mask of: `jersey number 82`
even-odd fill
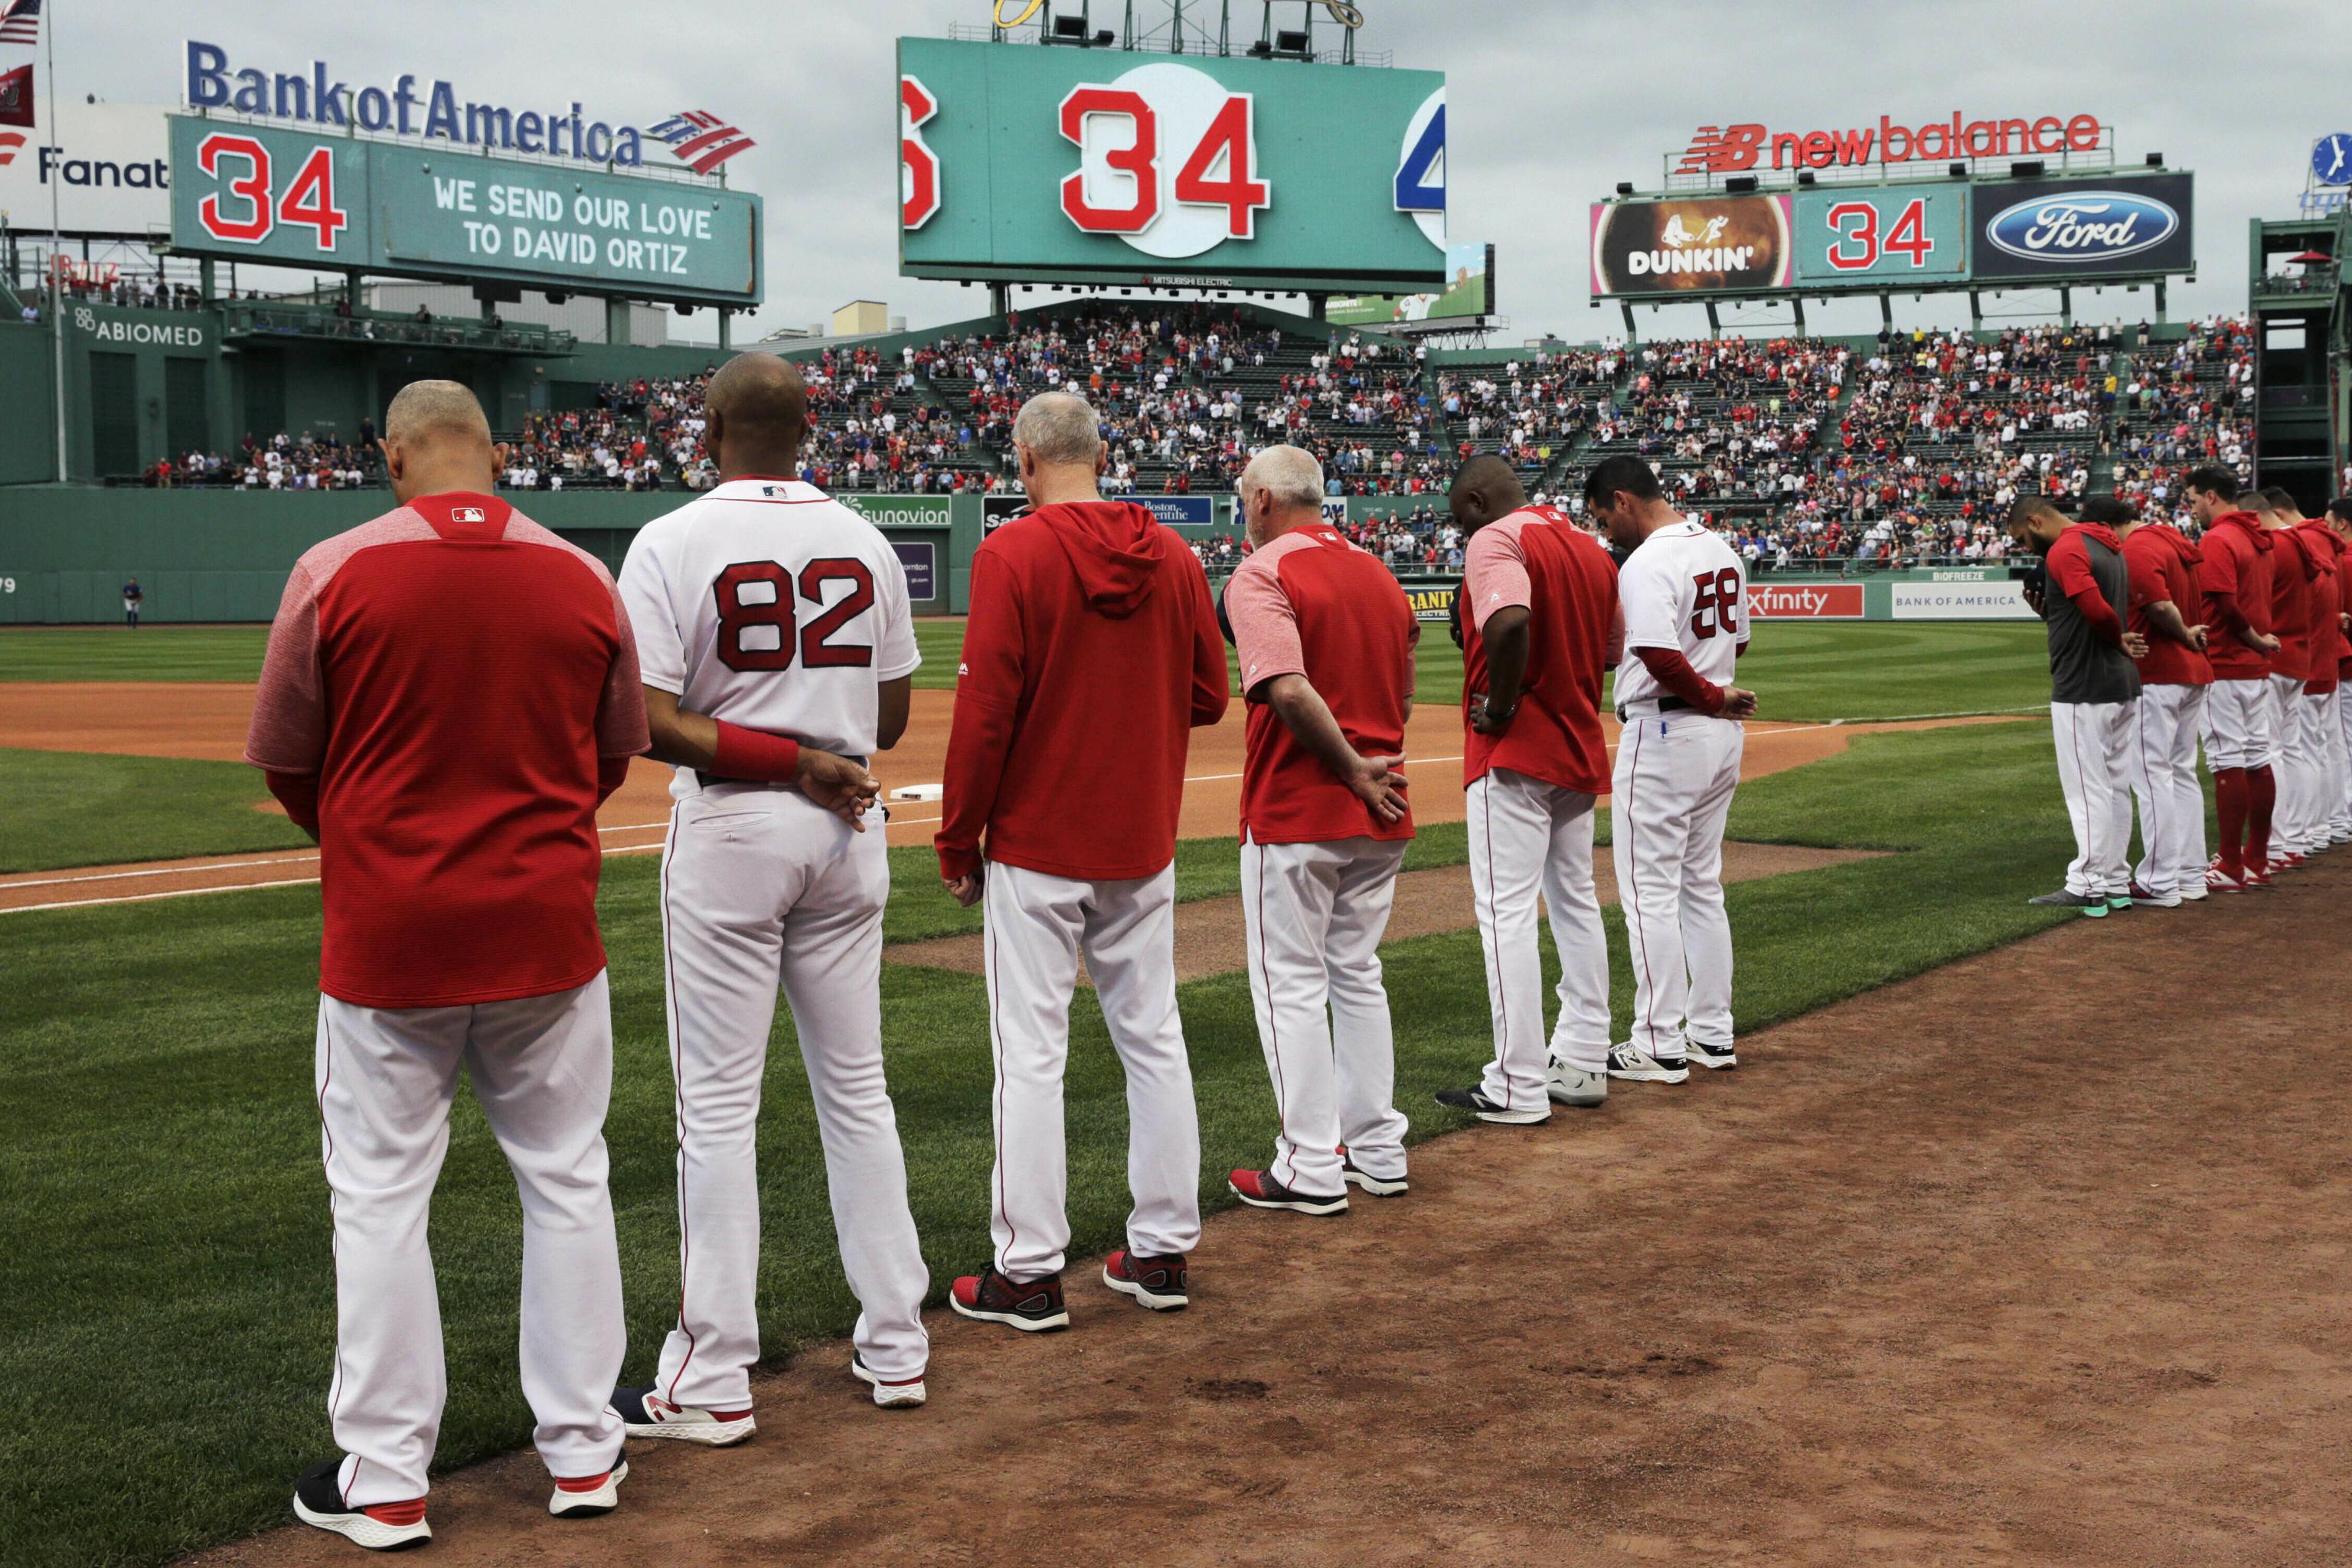
[[[774,562],[739,563],[723,569],[713,584],[719,622],[715,652],[725,667],[739,672],[781,670],[790,667],[797,650],[804,668],[872,667],[873,645],[836,643],[829,640],[843,626],[876,605],[876,595],[870,569],[856,558],[822,558],[810,561],[800,572],[796,586],[799,599],[821,608],[804,626],[796,624],[793,574]],[[743,633],[752,627],[775,627],[775,647],[746,647]],[[837,580],[850,583],[850,591],[827,606],[824,584]],[[767,584],[767,595],[746,601],[742,594],[747,584]]]

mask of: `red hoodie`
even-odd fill
[[[2080,521],[2068,525],[2045,554],[2045,565],[2052,582],[2071,599],[2094,634],[2111,647],[2120,646],[2126,626],[2096,582],[2084,539],[2095,540],[2121,557],[2124,542],[2107,525]]]
[[[2307,695],[2324,695],[2335,690],[2338,683],[2338,668],[2347,647],[2339,618],[2341,597],[2338,578],[2347,568],[2343,544],[2324,521],[2308,519],[2294,526],[2317,569],[2308,608],[2310,621]]]
[[[2217,518],[2201,542],[2200,579],[2206,603],[2203,619],[2209,626],[2209,658],[2217,679],[2266,679],[2272,669],[2269,657],[2245,646],[2233,633],[2242,627],[2267,636],[2271,629],[2273,542],[2252,512],[2234,511]]]
[[[2311,673],[2313,596],[2319,569],[2311,543],[2291,525],[2268,531],[2273,543],[2272,633],[2279,637],[2282,645],[2271,659],[2271,674],[2307,681]]]
[[[2158,602],[2170,602],[2187,624],[2195,625],[2205,613],[2198,582],[2199,549],[2171,527],[2161,524],[2144,524],[2134,529],[2123,543],[2129,581],[2129,627],[2147,639],[2149,651],[2137,662],[2144,684],[2198,686],[2209,684],[2213,678],[2208,657],[2191,647],[2163,636],[2148,618],[2147,606]]]
[[[1202,567],[1181,538],[1133,502],[1097,501],[1049,505],[1001,528],[982,542],[973,559],[970,610],[945,770],[943,822],[934,839],[946,879],[977,871],[984,833],[988,860],[1079,880],[1124,880],[1155,875],[1172,861],[1190,728],[1217,722],[1229,701],[1228,665]]]

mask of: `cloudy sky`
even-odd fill
[[[2106,5],[2059,0],[1940,0],[1935,5],[1817,0],[1801,6],[1665,0],[1633,6],[1553,0],[1365,0],[1360,47],[1448,74],[1451,235],[1497,243],[1500,304],[1514,341],[1550,330],[1578,342],[1622,330],[1616,309],[1590,309],[1586,205],[1624,178],[1648,189],[1699,123],[1750,121],[1797,131],[1902,121],[2090,113],[2116,126],[2123,163],[2155,150],[2198,174],[2199,281],[2173,290],[2176,315],[2243,309],[2248,218],[2294,216],[2312,140],[2352,126],[2352,32],[2342,0],[2248,0],[2231,7],[2178,0]],[[980,291],[897,276],[894,37],[986,22],[989,0],[716,0],[653,11],[608,0],[343,6],[221,0],[198,9],[174,0],[61,0],[53,8],[62,88],[119,101],[175,102],[181,95],[182,40],[193,33],[246,62],[283,70],[319,57],[356,87],[408,72],[451,79],[461,95],[524,106],[577,97],[593,115],[645,125],[682,108],[707,108],[734,119],[760,145],[729,165],[731,182],[767,199],[769,297],[753,327],[811,324],[850,298],[880,298],[919,327],[982,312]],[[2112,293],[2076,303],[2079,319],[2138,319],[2149,296]],[[1704,318],[1694,306],[1642,318],[1643,332],[1703,332]],[[1965,302],[1898,304],[1898,322],[1965,320]],[[1816,330],[1874,328],[1874,304],[1812,316]],[[1234,0],[1235,29],[1255,37],[1258,5]],[[1116,26],[1118,0],[1094,0]]]

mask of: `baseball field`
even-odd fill
[[[635,1453],[625,1508],[593,1527],[548,1520],[516,1375],[517,1197],[478,1114],[462,1097],[432,1228],[451,1377],[433,1554],[453,1563],[1150,1559],[1166,1563],[2320,1563],[2352,1553],[2339,1461],[2352,1440],[2352,1184],[2341,1154],[2352,1087],[2332,1073],[2352,1039],[2336,991],[2352,860],[2332,856],[2269,893],[2086,923],[2024,901],[2055,886],[2072,847],[2053,771],[2038,626],[1761,625],[1741,674],[1763,699],[1729,832],[1742,1069],[1671,1089],[1634,1085],[1538,1129],[1479,1127],[1429,1097],[1471,1079],[1492,1047],[1459,819],[1459,658],[1438,628],[1423,641],[1411,772],[1422,822],[1385,955],[1416,1162],[1412,1195],[1333,1218],[1223,1212],[1194,1257],[1192,1310],[1160,1320],[1070,1274],[1074,1332],[1030,1341],[938,1315],[928,1407],[877,1413],[846,1372],[849,1322],[808,1094],[787,1016],[779,1018],[763,1116],[761,1436],[740,1450]],[[0,1552],[11,1563],[313,1563],[321,1547],[280,1531],[293,1475],[331,1448],[322,1394],[332,1352],[330,1233],[310,1074],[319,915],[315,862],[238,754],[261,629],[0,630],[0,1165],[14,1226],[5,1261]],[[934,1296],[987,1257],[990,1058],[971,912],[943,897],[926,845],[936,804],[895,808],[885,1040]],[[674,1141],[654,893],[664,771],[645,763],[605,812],[604,921],[619,1052],[609,1135],[630,1317],[630,1374],[646,1372],[677,1302]],[[1265,1160],[1275,1116],[1241,965],[1234,819],[1239,714],[1195,738],[1179,870],[1181,1001],[1201,1100],[1204,1199],[1225,1206],[1224,1171]],[[1074,1258],[1117,1244],[1125,1210],[1123,1087],[1098,1016],[1080,1002],[1067,1093]],[[960,625],[927,622],[915,728],[877,770],[893,789],[939,778]],[[1613,1001],[1622,1027],[1633,986],[1612,914]]]

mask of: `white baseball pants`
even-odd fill
[[[2320,787],[2315,722],[2306,722],[2310,700],[2305,696],[2302,678],[2273,675],[2268,679],[2275,715],[2274,732],[2277,737],[2276,795],[2272,841],[2273,858],[2289,852],[2307,852],[2313,846],[2314,815],[2319,805]]]
[[[880,810],[871,812],[863,834],[796,792],[771,785],[714,785],[675,805],[661,872],[668,1026],[677,1102],[682,1289],[677,1323],[665,1342],[656,1385],[660,1397],[678,1405],[724,1412],[750,1407],[750,1370],[760,1355],[756,1302],[760,1254],[760,1210],[755,1153],[761,1091],[780,984],[790,1006],[814,1108],[844,1273],[861,1307],[853,1339],[868,1367],[885,1380],[920,1377],[929,1355],[919,1309],[929,1282],[908,1205],[904,1160],[881,1049],[879,965],[889,871]]]
[[[1669,1061],[1685,1057],[1687,1040],[1727,1047],[1734,1043],[1732,1007],[1734,952],[1722,887],[1722,841],[1744,754],[1744,726],[1736,721],[1680,710],[1629,720],[1620,736],[1612,794],[1612,844],[1622,915],[1625,921],[1636,989],[1631,1040],[1640,1050]]]
[[[2074,894],[2109,898],[2125,896],[2130,884],[2127,859],[2132,821],[2132,803],[2128,779],[2128,757],[2135,729],[2134,703],[2052,703],[2058,771],[2078,852],[2067,869],[2066,889]]]
[[[1548,912],[1561,965],[1559,1018],[1549,1037],[1549,1053],[1589,1072],[1604,1072],[1610,1038],[1608,958],[1592,868],[1595,796],[1495,768],[1469,785],[1466,794],[1468,841],[1475,905],[1484,952],[1496,1055],[1482,1075],[1481,1093],[1504,1109],[1549,1109],[1538,909],[1538,896]]]
[[[2218,678],[2207,689],[2202,723],[2208,769],[2217,773],[2231,768],[2252,769],[2275,764],[2278,715],[2266,677],[2236,679]]]
[[[2332,699],[2336,731],[2332,748],[2336,766],[2332,837],[2352,837],[2352,683],[2340,683]]]
[[[1150,878],[1107,881],[1073,880],[1010,865],[986,867],[984,948],[997,1080],[994,1110],[996,1150],[992,1228],[997,1270],[1023,1282],[1060,1271],[1069,1239],[1063,1089],[1068,1050],[1068,1016],[1082,953],[1127,1079],[1129,1113],[1129,1250],[1138,1257],[1190,1253],[1200,1242],[1200,1134],[1190,1066],[1178,1010],[1173,962],[1173,865]]]
[[[613,1046],[606,977],[550,995],[468,1005],[379,1010],[320,996],[315,1079],[333,1223],[339,1340],[329,1407],[334,1441],[350,1457],[341,1479],[354,1508],[423,1497],[447,1391],[436,1288],[428,1239],[429,1204],[447,1150],[450,1107],[462,1067],[510,1166],[521,1200],[523,1228],[520,1350],[521,1386],[536,1417],[535,1445],[552,1476],[575,1479],[609,1470],[620,1456],[625,1428],[608,1405],[625,1347],[620,1273],[603,1130],[610,1095]]]
[[[2197,749],[2206,688],[2181,684],[2146,684],[2135,707],[2129,767],[2131,788],[2137,801],[2143,856],[2133,879],[2153,894],[2163,895],[2202,889],[2206,865],[2204,795],[2197,773]]]
[[[1392,1029],[1378,949],[1387,925],[1406,843],[1361,837],[1330,842],[1241,846],[1242,890],[1250,981],[1257,1024],[1275,1091],[1279,1127],[1271,1174],[1294,1191],[1318,1196],[1344,1194],[1342,1147],[1359,1168],[1378,1180],[1404,1179],[1406,1118],[1395,1110]]]

